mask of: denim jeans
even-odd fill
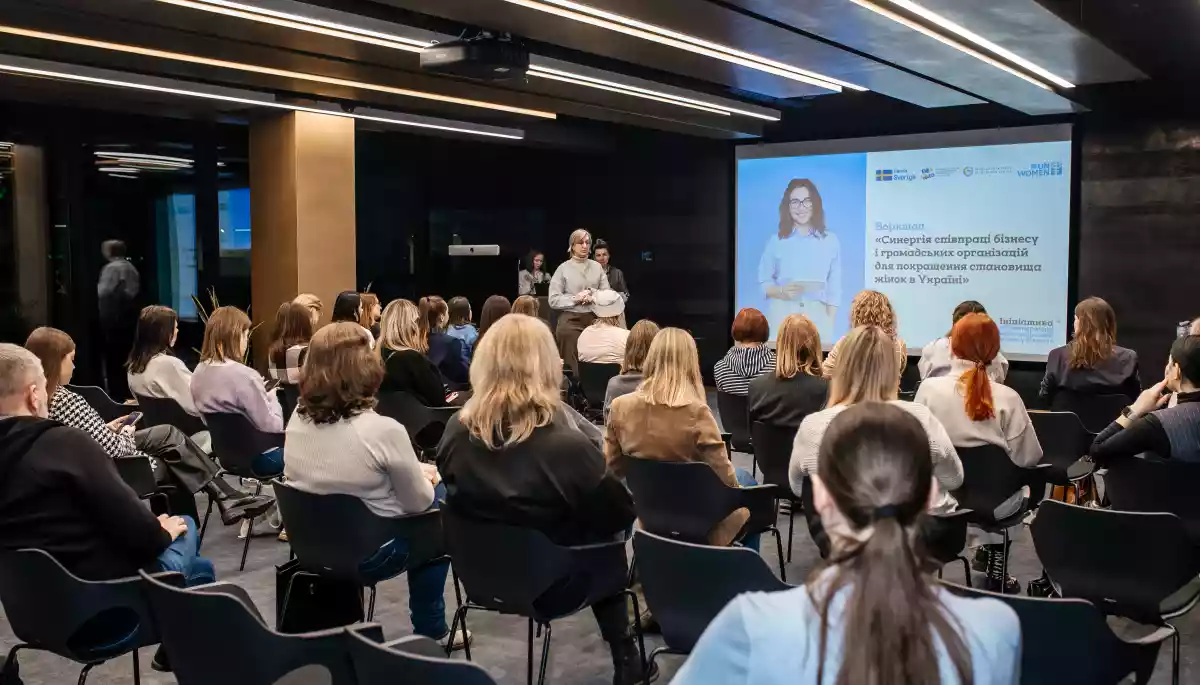
[[[433,639],[440,639],[448,633],[448,625],[446,621],[444,591],[450,566],[448,561],[407,570],[410,601],[410,617],[415,633]],[[408,558],[408,545],[405,539],[396,538],[383,545],[371,557],[360,564],[360,570],[364,577],[376,583],[393,577],[406,569]],[[444,484],[439,484],[435,489],[434,500],[429,509],[439,508],[439,501],[446,497]]]
[[[735,468],[735,476],[737,481],[740,486],[745,487],[758,485],[757,482],[749,472],[741,468]],[[760,552],[760,534],[756,534],[745,537],[740,544],[756,552]]]
[[[284,467],[284,453],[283,448],[279,447],[263,453],[254,458],[251,465],[251,468],[255,475],[265,478],[271,478],[282,474]]]
[[[215,572],[212,562],[206,558],[198,555],[198,533],[195,521],[189,515],[183,517],[187,525],[187,531],[174,540],[159,556],[156,563],[158,571],[179,572],[184,576],[186,586],[190,587],[215,582]]]

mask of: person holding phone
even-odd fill
[[[840,245],[837,236],[827,232],[822,198],[815,184],[810,179],[794,179],[787,186],[779,205],[779,220],[777,233],[769,239],[760,258],[758,278],[764,296],[768,299],[767,314],[770,330],[779,330],[784,318],[791,314],[803,314],[813,322],[823,337],[833,339],[837,305],[841,298],[842,280],[840,257]]]

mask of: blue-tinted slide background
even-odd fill
[[[757,272],[762,252],[770,237],[778,232],[780,201],[789,182],[797,178],[809,178],[816,186],[823,201],[827,231],[836,235],[840,243],[842,272],[842,300],[839,304],[834,333],[828,340],[822,331],[823,342],[827,348],[847,331],[849,301],[863,288],[865,250],[867,153],[738,160],[737,165],[737,207],[735,301],[736,309],[752,307],[767,311],[767,301],[758,283]]]

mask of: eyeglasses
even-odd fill
[[[810,209],[813,207],[813,203],[812,198],[805,198],[803,199],[793,199],[789,200],[789,206],[792,208],[802,207],[806,209]]]

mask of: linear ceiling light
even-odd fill
[[[651,41],[795,80],[840,93],[843,87],[860,91],[869,90],[864,87],[790,65],[778,62],[685,34],[680,33],[620,15],[566,0],[505,0],[511,3]]]
[[[990,41],[941,15],[909,0],[889,0],[893,3],[917,15],[930,22],[951,32],[988,51],[1022,67],[1027,70],[1042,77],[1063,88],[1075,88],[1074,84]]]
[[[195,160],[179,157],[175,157],[143,153],[112,151],[95,151],[94,155],[101,158],[122,159],[133,159],[151,162],[171,163],[189,165],[193,164]]]
[[[427,92],[368,83],[320,75],[292,71],[142,47],[33,30],[4,25],[0,25],[0,33],[115,51],[209,66],[342,86],[442,102],[482,108],[550,119],[557,118],[555,113]]]
[[[866,0],[850,0],[850,2],[877,13],[909,28],[951,47],[1046,90],[1053,90],[1049,85],[1017,70],[993,58],[932,30],[893,11],[880,6]]]
[[[383,115],[369,115],[345,112],[335,108],[310,107],[278,102],[266,98],[246,97],[157,85],[129,80],[91,76],[55,69],[36,68],[22,64],[25,60],[8,56],[0,56],[0,72],[5,72],[54,78],[93,84],[115,86],[139,90],[171,94],[281,109],[306,112],[406,126],[509,139],[523,139],[523,131],[490,127],[472,127],[434,123],[428,119],[390,113]]]
[[[251,5],[223,0],[157,0],[164,3],[222,14],[285,27],[411,52],[420,53],[429,42],[374,31],[285,12],[277,11]]]
[[[737,114],[772,121],[779,121],[780,117],[732,107],[714,102],[694,99],[665,92],[643,88],[624,83],[616,82],[576,73],[531,64],[526,74],[542,77],[556,79],[581,85],[619,92],[633,96],[668,102],[672,104],[725,114]]]

